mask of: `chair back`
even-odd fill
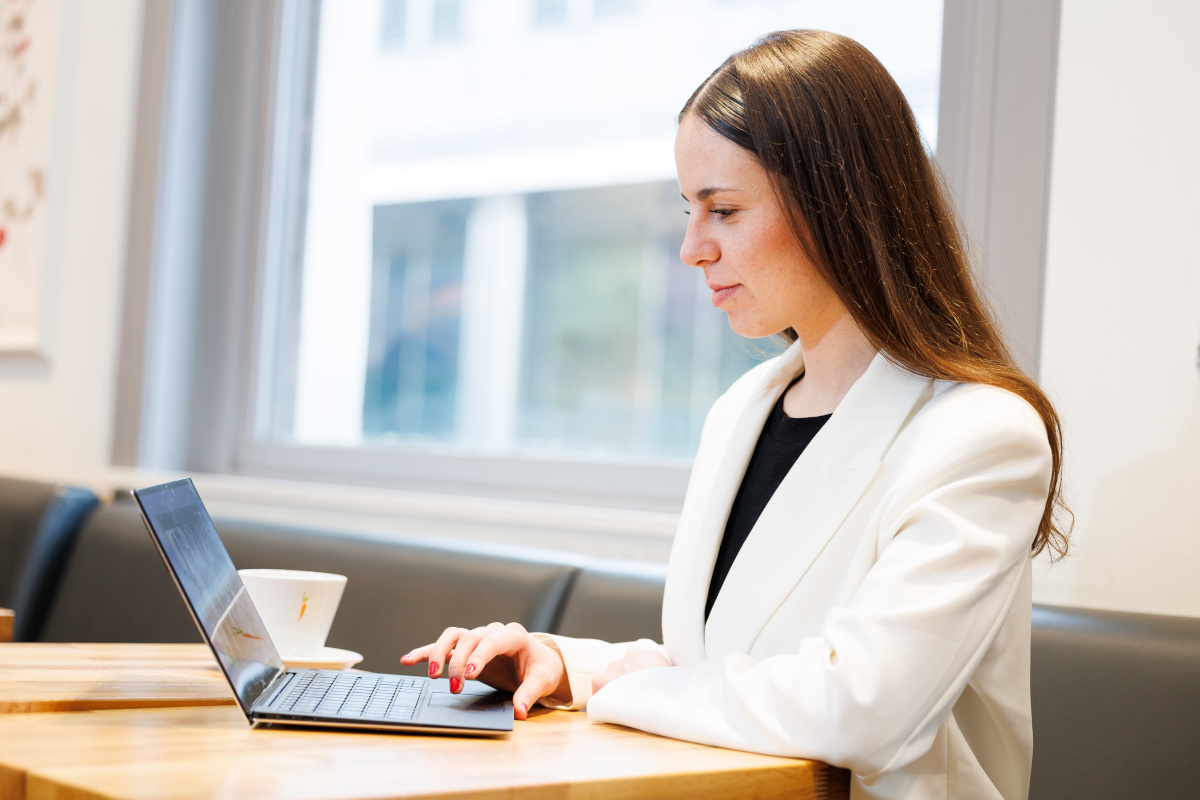
[[[17,642],[37,641],[51,602],[59,586],[64,567],[84,521],[100,503],[96,495],[85,489],[4,478],[0,478],[0,606],[11,608],[15,613],[12,637]]]

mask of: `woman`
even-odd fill
[[[649,642],[615,644],[528,633],[518,625],[449,630],[436,642],[407,654],[404,664],[430,660],[430,676],[448,675],[455,690],[466,676],[515,690],[516,717],[524,719],[532,702],[587,710],[591,717],[678,738],[771,754],[816,758],[854,770],[852,797],[1026,797],[1032,756],[1029,689],[1031,557],[1047,548],[1065,554],[1067,534],[1056,525],[1061,457],[1058,417],[1040,389],[1014,365],[975,289],[946,191],[924,150],[914,119],[899,89],[873,55],[849,39],[822,31],[773,33],[728,60],[697,89],[681,112],[675,148],[679,182],[691,216],[680,257],[699,268],[737,333],[753,337],[781,334],[793,343],[783,355],[748,372],[717,401],[706,420],[673,547],[664,598],[662,647]]]

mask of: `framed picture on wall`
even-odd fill
[[[56,122],[54,102],[61,42],[62,0],[9,0],[0,5],[0,357],[49,357],[54,286],[52,265],[55,246],[51,239],[50,210],[48,206],[50,172],[62,165],[51,163]]]

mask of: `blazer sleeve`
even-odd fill
[[[617,678],[592,697],[587,709],[591,718],[712,745],[782,756],[814,758],[852,769],[868,781],[923,756],[998,632],[1030,561],[1030,548],[1048,493],[1052,460],[1043,424],[1034,410],[1014,395],[992,390],[978,393],[982,401],[928,425],[882,505],[878,531],[878,557],[847,604],[829,612],[818,635],[801,641],[797,651],[756,660],[747,654],[732,654],[692,666],[648,669]]]
[[[656,650],[666,657],[666,652],[662,645],[646,639],[623,643],[611,643],[599,640],[574,638],[542,633],[534,633],[536,638],[559,653],[563,660],[571,693],[570,702],[559,703],[553,696],[541,698],[538,703],[551,708],[567,710],[580,710],[586,707],[592,695],[592,677],[603,671],[608,664],[623,657],[629,649],[636,647]]]

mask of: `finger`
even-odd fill
[[[458,693],[462,689],[464,677],[464,670],[473,652],[480,641],[492,633],[488,627],[480,627],[464,633],[459,638],[455,645],[453,653],[446,664],[445,675],[450,680],[450,689],[452,693]]]
[[[515,655],[522,647],[524,643],[512,629],[498,623],[493,623],[487,627],[487,634],[478,640],[470,654],[464,654],[462,659],[465,663],[462,672],[463,677],[467,679],[477,679],[483,672],[489,663],[498,655]],[[458,648],[454,658],[458,658]]]
[[[539,699],[553,693],[559,682],[559,677],[545,666],[541,665],[530,670],[524,681],[513,694],[514,713],[515,719],[524,720],[528,718],[529,711]]]
[[[462,628],[452,627],[446,629],[434,644],[430,646],[428,654],[429,668],[428,673],[431,678],[439,677],[447,660],[457,643],[459,637],[468,632]]]
[[[429,654],[434,645],[430,644],[416,648],[401,657],[401,663],[407,667],[428,659]]]

